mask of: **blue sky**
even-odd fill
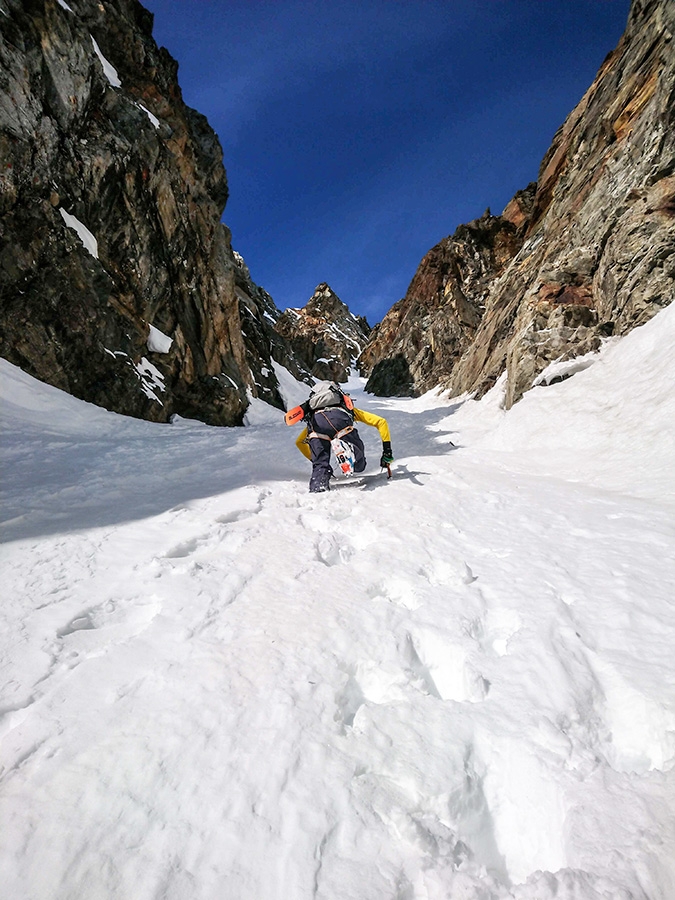
[[[404,293],[423,255],[438,241],[488,208],[499,214],[514,193],[534,178],[554,133],[591,83],[604,57],[615,46],[625,26],[630,0],[319,0],[313,3],[296,0],[143,0],[155,15],[154,36],[179,62],[179,80],[186,102],[206,115],[222,143],[231,194],[223,219],[232,230],[233,245],[245,258],[255,281],[268,290],[280,308],[304,305],[319,282],[327,281],[351,309],[375,324]]]

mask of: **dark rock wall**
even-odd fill
[[[239,303],[239,308],[248,364],[252,373],[257,396],[280,409],[285,409],[285,402],[280,392],[274,366],[275,362],[285,368],[299,381],[312,385],[314,381],[307,367],[294,353],[289,343],[275,329],[281,314],[269,293],[252,281],[250,272],[242,257],[235,252],[235,288]]]
[[[365,319],[354,315],[326,283],[320,283],[307,303],[302,309],[290,308],[280,315],[275,325],[275,330],[288,344],[297,360],[314,378],[343,382],[347,380],[350,368],[360,355],[368,340],[371,330]]]
[[[516,401],[551,360],[569,358],[597,348],[604,336],[624,333],[646,321],[675,298],[675,4],[670,0],[633,0],[626,31],[615,50],[607,57],[589,90],[555,136],[541,166],[534,196],[530,190],[517,194],[489,233],[504,234],[501,250],[493,257],[477,251],[484,259],[481,277],[468,279],[464,276],[476,254],[471,242],[457,240],[463,229],[437,246],[425,257],[405,298],[384,319],[362,357],[363,369],[371,375],[367,388],[388,393],[417,393],[439,383],[456,394],[471,390],[480,395],[490,388],[505,369],[508,373],[507,407]],[[442,306],[440,285],[454,296],[458,289],[478,320],[477,326],[463,324],[455,305]],[[386,381],[387,365],[404,375]],[[442,330],[445,339],[440,353],[437,331]]]
[[[5,14],[0,15],[0,354],[39,378],[84,399],[123,413],[165,422],[173,412],[218,424],[240,423],[247,404],[247,388],[256,393],[243,341],[235,283],[235,265],[227,231],[219,222],[228,194],[219,141],[204,117],[182,103],[175,60],[151,38],[152,16],[135,0],[106,0],[105,4],[68,0],[69,9],[55,0],[1,0]],[[97,242],[98,258],[89,250],[68,223],[83,224]],[[150,325],[172,339],[170,350],[150,338]],[[94,40],[106,62],[96,54]]]

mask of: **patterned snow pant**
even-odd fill
[[[330,489],[329,481],[334,472],[330,464],[331,446],[330,441],[318,438],[309,438],[309,442],[312,464],[312,473],[309,484],[309,492],[322,492]],[[336,407],[322,410],[313,414],[310,426],[310,430],[327,436],[332,439],[338,432],[352,423],[351,417],[345,410]],[[341,439],[353,447],[355,456],[354,469],[356,473],[363,472],[366,467],[366,461],[364,444],[357,431],[353,430]]]

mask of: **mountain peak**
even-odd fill
[[[337,295],[328,284],[324,282],[318,285],[304,308],[308,314],[318,312],[330,317],[340,316],[346,313],[350,315],[348,307]]]
[[[347,380],[350,367],[359,356],[370,335],[371,330],[365,318],[355,316],[327,283],[321,282],[316,288],[304,308],[287,309],[276,322],[275,330],[289,342],[296,355],[316,378],[343,382]]]

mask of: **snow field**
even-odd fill
[[[623,338],[609,340],[591,365],[593,355],[587,354],[579,365],[591,367],[568,381],[529,391],[507,414],[498,403],[506,385],[502,382],[484,404],[467,404],[458,417],[463,434],[472,432],[472,449],[510,453],[509,465],[517,470],[528,471],[534,463],[539,472],[648,498],[675,501],[673,462],[675,458],[675,371],[672,346],[675,339],[675,304],[671,304],[644,326],[635,329]]]
[[[625,474],[640,469],[629,441],[607,461],[589,440],[586,463],[595,485],[583,480],[570,457],[540,459],[528,442],[486,452],[490,432],[514,427],[490,397],[478,404],[436,398],[375,400],[351,382],[356,402],[388,417],[397,461],[391,483],[372,466],[380,451],[375,430],[363,428],[373,474],[317,496],[305,492],[309,471],[279,413],[254,403],[246,429],[217,429],[183,421],[169,427],[128,420],[80,403],[2,363],[4,457],[15,476],[6,485],[0,659],[3,672],[0,877],[10,897],[269,900],[275,898],[530,900],[670,900],[675,894],[675,665],[673,661],[675,508],[663,491],[665,466],[654,457],[654,485],[645,473],[632,493]],[[537,390],[528,434],[544,433],[547,398],[564,408],[564,396],[593,376],[599,362],[567,382]],[[644,420],[660,415],[653,390],[640,408]],[[613,362],[600,357],[610,383]]]

